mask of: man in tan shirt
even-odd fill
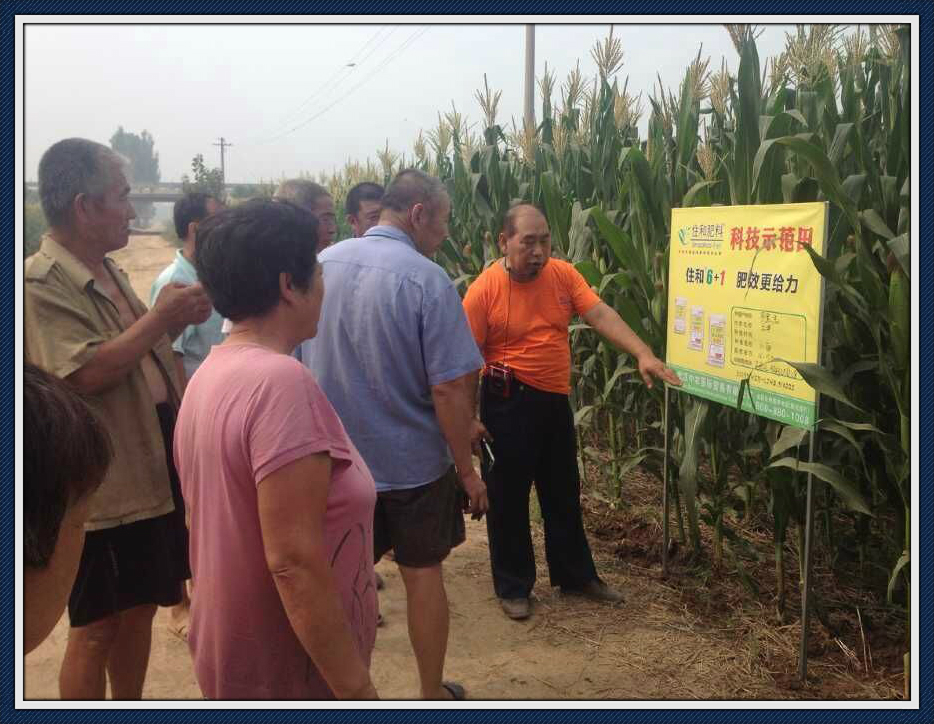
[[[113,440],[114,458],[104,482],[93,498],[79,569],[69,603],[71,630],[59,680],[62,699],[104,698],[108,673],[114,700],[140,698],[149,658],[152,618],[158,605],[169,606],[179,602],[184,579],[189,577],[183,503],[172,458],[171,440],[180,387],[170,342],[186,325],[202,323],[212,307],[200,285],[167,284],[150,311],[135,295],[126,276],[106,255],[128,244],[129,221],[135,217],[121,157],[102,144],[76,138],[59,141],[48,149],[39,163],[39,194],[50,229],[38,252],[26,260],[24,292],[24,335],[27,360],[66,380],[84,396],[101,417]]]

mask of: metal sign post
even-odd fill
[[[811,567],[812,552],[814,499],[813,492],[813,476],[810,470],[807,474],[807,488],[806,507],[804,563],[803,567],[802,596],[801,631],[798,674],[802,682],[806,682],[807,674],[807,654],[809,630]],[[809,445],[809,462],[813,462],[814,458],[815,432],[811,429]]]
[[[664,388],[663,430],[664,438],[663,449],[664,453],[663,466],[663,542],[661,558],[662,562],[662,578],[667,577],[668,571],[668,554],[670,533],[669,528],[670,509],[669,496],[669,455],[670,431],[669,424],[670,392],[669,387],[665,382]]]
[[[802,583],[802,595],[801,632],[798,673],[801,682],[806,684],[808,659],[807,654],[809,633],[811,586],[811,571],[813,544],[813,514],[814,510],[813,475],[809,469],[807,476],[806,511],[805,524],[804,579]],[[813,464],[816,452],[816,428],[819,423],[820,411],[820,396],[818,392],[815,396],[815,421],[810,431],[809,442],[809,462]],[[823,348],[823,323],[825,299],[825,287],[823,275],[820,279],[820,300],[818,324],[818,354],[825,359],[826,355],[820,355]],[[825,232],[824,247],[826,250],[826,230],[829,225],[829,205],[825,209]]]

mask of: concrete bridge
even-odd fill
[[[132,191],[129,195],[129,199],[131,203],[142,202],[152,202],[150,203],[162,202],[173,203],[181,199],[183,195],[181,191],[175,192],[156,192]]]
[[[131,203],[141,202],[160,203],[173,203],[183,197],[181,182],[159,182],[158,184],[133,186],[129,195]],[[251,187],[257,184],[243,183],[227,183],[224,188],[229,191],[242,187]],[[38,187],[36,182],[27,182],[25,187],[29,190],[36,191]]]

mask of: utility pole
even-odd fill
[[[232,146],[233,144],[225,141],[224,136],[219,138],[220,143],[215,143],[212,145],[220,147],[221,175],[222,184],[225,184],[225,148]]]
[[[535,26],[527,23],[526,28],[525,55],[525,76],[524,99],[524,116],[527,128],[534,129],[535,125],[534,100],[534,88]]]

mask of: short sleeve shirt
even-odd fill
[[[580,273],[567,261],[551,258],[534,281],[521,283],[512,281],[501,262],[493,263],[468,288],[463,304],[473,334],[486,362],[504,363],[511,367],[519,380],[544,391],[568,394],[570,387],[571,358],[568,333],[568,326],[574,315],[584,315],[601,301]]]
[[[126,331],[116,307],[107,295],[96,286],[91,271],[50,236],[45,236],[38,252],[26,260],[24,283],[24,339],[26,359],[63,379],[89,362],[101,345]],[[166,514],[174,509],[166,461],[166,453],[158,417],[144,374],[138,364],[120,381],[112,387],[88,398],[110,435],[114,449],[114,457],[103,483],[93,497],[87,530],[110,528]],[[173,354],[168,336],[162,336],[149,354],[165,380],[170,397],[179,398]],[[146,313],[147,309],[134,293],[125,274],[108,258],[105,264],[137,317]]]
[[[222,330],[223,319],[213,308],[210,317],[201,324],[187,326],[173,343],[173,350],[182,356],[182,361],[187,377],[190,378],[206,357],[213,345],[220,344],[225,336]],[[171,264],[161,272],[152,285],[150,295],[150,305],[154,305],[159,294],[165,285],[174,282],[190,285],[198,282],[197,270],[179,249]]]
[[[301,358],[314,374],[373,473],[379,490],[414,488],[439,479],[453,462],[435,413],[430,388],[479,369],[483,362],[472,336],[456,288],[441,267],[417,251],[411,237],[395,227],[384,225],[371,228],[364,237],[341,241],[320,254],[326,290],[316,337],[302,345]]]
[[[257,505],[257,486],[276,484],[263,479],[290,463],[313,454],[326,453],[332,460],[324,527],[327,555],[358,650],[368,666],[375,639],[376,608],[372,532],[376,494],[373,479],[333,409],[308,370],[295,359],[255,344],[215,346],[188,384],[175,429],[175,457],[190,518],[190,561],[198,594],[192,597],[189,640],[197,681],[209,699],[330,699],[333,695],[293,631],[266,561]]]

